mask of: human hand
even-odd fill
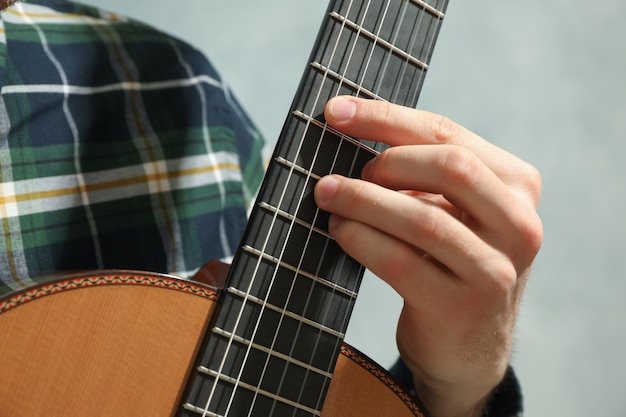
[[[329,231],[345,251],[394,288],[405,299],[397,330],[397,343],[403,359],[413,374],[418,395],[433,417],[480,416],[490,393],[503,377],[510,359],[519,304],[534,259],[542,242],[542,224],[536,212],[540,195],[541,179],[535,168],[444,117],[379,101],[336,97],[326,105],[325,118],[331,126],[350,136],[389,143],[391,147],[365,166],[362,175],[363,180],[332,176],[323,177],[316,186],[315,197],[319,207],[331,213]]]
[[[224,262],[218,259],[212,259],[212,260],[203,265],[194,275],[191,279],[192,281],[201,282],[219,290],[224,288],[230,268],[230,264]]]

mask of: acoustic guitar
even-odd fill
[[[347,137],[329,128],[323,121],[323,106],[333,95],[348,94],[415,107],[448,0],[332,0],[276,147],[224,288],[218,289],[196,282],[165,275],[127,271],[105,271],[67,276],[0,298],[0,417],[156,416],[209,417],[276,416],[306,417],[317,416],[424,416],[422,409],[386,372],[342,341],[365,269],[344,253],[327,232],[327,215],[318,209],[311,194],[318,178],[329,173],[358,177],[364,164],[382,150],[384,145]]]

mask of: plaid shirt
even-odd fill
[[[62,0],[32,0],[19,3],[0,15],[0,256],[0,295],[30,285],[36,277],[46,273],[84,269],[125,268],[164,272],[188,277],[210,259],[231,257],[245,225],[247,207],[261,182],[264,169],[261,156],[262,139],[209,62],[198,51],[180,41],[124,17]]]

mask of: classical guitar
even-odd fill
[[[343,93],[415,106],[448,0],[332,0],[279,140],[224,289],[219,290],[199,283],[157,274],[117,271],[70,276],[15,293],[0,300],[0,416],[209,416],[213,417],[268,416],[424,416],[419,406],[382,370],[342,341],[364,271],[362,266],[346,255],[327,233],[327,216],[316,208],[311,191],[320,177],[331,172],[357,177],[365,163],[383,149],[383,145],[344,136],[326,126],[321,115],[326,100]]]

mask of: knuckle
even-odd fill
[[[443,174],[446,180],[460,185],[470,187],[478,177],[482,167],[477,157],[471,152],[464,148],[456,146],[448,146],[442,154],[439,163]]]
[[[525,163],[521,169],[521,175],[523,187],[528,194],[530,195],[535,206],[537,205],[540,198],[542,186],[542,178],[540,173],[538,169],[529,163]]]
[[[413,216],[412,227],[413,230],[417,230],[428,239],[438,241],[445,240],[442,234],[441,215],[433,206],[428,206],[423,212],[421,222],[416,217],[418,216]]]
[[[354,210],[358,208],[364,201],[367,195],[367,191],[365,189],[366,185],[367,184],[363,181],[352,179],[347,182],[348,187],[346,191],[346,208],[349,210]]]
[[[410,260],[416,255],[405,250],[389,251],[381,260],[381,271],[385,271],[386,278],[389,280],[405,280],[411,277],[414,272],[414,266]]]
[[[388,102],[380,101],[373,102],[381,107],[380,108],[374,109],[379,119],[383,126],[395,126],[400,124],[400,115],[396,107],[392,104]]]
[[[542,183],[542,178],[540,173],[538,169],[534,166],[526,162],[524,169],[524,175],[528,184],[532,186],[533,189],[541,189]]]
[[[539,215],[535,212],[522,222],[520,233],[521,240],[527,250],[527,257],[533,259],[539,251],[542,245],[544,233],[543,232],[543,224]]]
[[[515,264],[525,267],[532,262],[542,247],[544,236],[544,230],[543,223],[539,215],[534,208],[524,202],[520,202],[520,207],[525,207],[517,214],[512,219],[514,239],[509,239],[508,249],[508,253],[513,254],[512,259]]]
[[[414,235],[418,235],[426,241],[433,242],[439,242],[440,245],[453,245],[458,238],[449,227],[449,216],[447,212],[435,204],[426,203],[419,208],[408,214],[409,221],[407,227]]]
[[[433,114],[429,120],[429,125],[428,127],[432,133],[432,135],[436,142],[442,144],[449,143],[461,135],[461,127],[456,123],[447,117],[439,114]]]
[[[491,264],[489,274],[491,277],[493,291],[497,294],[506,295],[510,293],[517,286],[518,276],[517,270],[509,259],[501,259]]]
[[[504,257],[498,257],[498,259],[492,259],[484,271],[484,275],[482,280],[484,284],[481,291],[475,294],[479,299],[474,302],[478,302],[485,306],[490,305],[497,306],[501,303],[507,303],[512,299],[514,299],[519,287],[519,274],[512,262]]]
[[[353,222],[348,221],[344,220],[340,224],[335,226],[331,231],[332,236],[336,239],[337,243],[347,252],[350,253],[355,245],[355,243],[358,243],[358,231]]]

